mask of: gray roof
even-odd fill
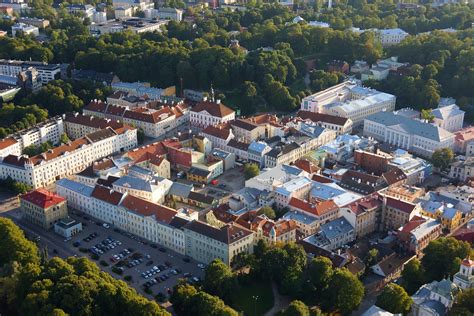
[[[137,190],[151,192],[153,191],[152,183],[149,181],[139,178],[127,175],[125,175],[118,180],[113,183],[114,186],[126,187]]]
[[[85,196],[90,197],[94,188],[86,185],[79,182],[73,181],[66,178],[62,178],[64,179],[61,179],[56,182],[56,186],[61,186],[70,190],[78,193]]]
[[[369,116],[366,120],[374,122],[399,131],[403,133],[409,134],[413,134],[418,136],[430,139],[436,141],[440,141],[450,137],[454,137],[453,134],[437,126],[417,120],[411,119],[395,114],[391,112],[383,111]]]
[[[355,229],[354,228],[344,217],[340,217],[336,219],[324,224],[320,227],[321,231],[325,236],[327,239],[331,240],[337,238],[338,236],[346,234]]]
[[[192,191],[193,187],[192,185],[189,185],[177,182],[174,182],[170,189],[168,193],[170,195],[178,196],[182,197],[187,198],[190,192]]]

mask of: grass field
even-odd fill
[[[242,286],[238,292],[234,294],[232,307],[238,311],[243,311],[246,315],[253,316],[262,315],[266,312],[273,307],[274,299],[272,291],[271,284],[253,283],[245,286]],[[255,296],[259,296],[257,300],[254,299]]]

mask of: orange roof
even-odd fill
[[[17,142],[14,138],[10,137],[6,138],[5,138],[1,140],[0,141],[0,150],[2,150],[8,147],[17,143]]]
[[[109,188],[100,185],[96,185],[91,195],[91,196],[95,198],[106,202],[110,204],[117,205],[119,204],[123,197],[123,194],[119,192]]]
[[[45,209],[58,204],[67,200],[62,197],[44,189],[38,189],[33,191],[32,191],[22,195],[20,198],[24,200],[34,204],[44,209]]]
[[[471,260],[470,257],[468,257],[464,259],[461,263],[462,265],[472,267],[470,266],[474,266],[474,260]]]
[[[177,213],[177,211],[171,208],[158,204],[153,203],[139,198],[131,195],[127,195],[122,201],[121,205],[127,209],[141,215],[146,216],[154,216],[157,221],[169,223],[174,217]]]
[[[207,134],[222,139],[226,139],[229,137],[230,133],[230,128],[224,128],[220,126],[219,127],[215,126],[209,125],[202,131],[203,134]]]
[[[263,124],[272,123],[276,123],[278,122],[278,118],[275,115],[266,113],[265,114],[257,115],[247,118],[247,120],[254,123],[258,125]]]
[[[234,110],[233,110],[221,103],[210,102],[208,101],[204,101],[199,103],[191,109],[191,111],[196,112],[206,111],[207,112],[216,117],[224,117],[230,115],[234,113]]]
[[[167,154],[166,148],[165,147],[162,142],[156,142],[151,144],[137,148],[134,149],[126,153],[126,156],[132,160],[136,163],[143,162],[141,161],[146,161],[158,156],[163,156]]]
[[[306,159],[299,159],[293,164],[297,167],[311,174],[321,170],[321,169],[310,161]]]
[[[316,204],[312,203],[293,197],[290,200],[289,205],[293,207],[303,211],[317,216],[321,216],[327,213],[338,209],[338,206],[333,202],[335,201],[331,200],[322,201]]]

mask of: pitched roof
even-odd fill
[[[97,184],[92,192],[91,196],[95,198],[114,205],[119,205],[119,204],[123,197],[123,194],[114,190]]]
[[[0,150],[4,149],[8,147],[17,143],[17,142],[14,138],[10,137],[8,137],[1,140],[0,141]]]
[[[127,195],[120,204],[123,207],[135,213],[145,216],[153,216],[158,221],[168,223],[172,220],[177,213],[177,211],[171,208],[145,200],[139,198],[131,195]]]
[[[183,228],[193,231],[197,233],[226,244],[231,244],[240,240],[254,233],[238,224],[232,223],[226,225],[221,228],[217,228],[210,225],[206,223],[198,221],[193,221],[183,226]]]
[[[254,129],[258,128],[258,125],[251,122],[247,120],[243,119],[237,119],[233,121],[232,120],[231,125],[249,131],[255,130]]]
[[[44,209],[58,204],[64,201],[66,201],[66,199],[60,196],[48,191],[44,189],[38,189],[33,191],[32,191],[25,194],[21,195],[20,199],[27,201],[36,205]]]
[[[210,102],[208,101],[204,101],[199,103],[191,109],[191,111],[196,112],[206,111],[207,112],[213,116],[222,118],[226,116],[230,115],[234,113],[234,110],[233,110],[221,103]]]
[[[415,208],[416,206],[417,205],[412,203],[401,200],[386,196],[386,205],[388,206],[404,212],[407,213],[411,213]]]
[[[325,214],[338,209],[338,207],[333,200],[328,200],[317,203],[312,203],[299,199],[295,197],[291,197],[289,204],[290,206],[306,212],[317,216],[321,216]]]
[[[407,177],[405,173],[400,169],[396,167],[395,167],[390,170],[382,174],[382,176],[386,181],[389,185],[391,185],[407,179]]]
[[[317,166],[310,161],[302,158],[303,159],[298,159],[293,165],[309,173],[310,174],[314,173],[322,169]]]
[[[204,134],[210,135],[218,138],[226,140],[229,136],[231,132],[230,128],[225,128],[221,126],[214,126],[210,125],[206,127],[202,132]]]
[[[248,151],[249,145],[249,144],[235,140],[236,139],[231,139],[227,145],[234,148],[245,151]]]
[[[115,130],[124,127],[124,124],[120,121],[102,118],[91,116],[93,115],[82,115],[78,113],[67,113],[64,120],[67,123],[72,123],[82,125],[99,129],[103,129],[107,127],[110,127]]]
[[[198,192],[192,191],[190,191],[187,198],[192,200],[204,203],[209,205],[213,204],[214,200],[214,198],[210,195],[206,195]]]
[[[299,111],[297,114],[298,117],[304,120],[310,120],[314,122],[323,122],[331,124],[343,126],[347,123],[348,119],[349,118],[345,118],[331,115],[327,114],[313,112],[307,111]]]
[[[103,140],[114,136],[118,134],[112,129],[113,128],[108,127],[107,128],[100,130],[97,131],[86,135],[85,138],[89,140],[92,143],[98,142]]]

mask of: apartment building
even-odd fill
[[[121,177],[117,180],[113,182],[112,187],[115,191],[122,193],[126,193],[154,203],[164,203],[166,194],[168,193],[173,183],[173,182],[167,179],[150,176],[148,177],[137,177],[129,174]]]
[[[230,223],[220,228],[217,228],[205,223],[197,221],[192,221],[182,227],[185,233],[186,239],[186,254],[198,261],[208,263],[217,258],[222,260],[225,264],[230,265],[234,257],[241,253],[253,253],[254,236],[253,232],[235,223]]]
[[[403,226],[411,220],[414,216],[419,215],[421,211],[421,207],[419,203],[412,203],[386,196],[383,196],[383,202],[381,226],[382,230],[396,230]]]
[[[309,202],[301,198],[292,197],[289,202],[288,206],[289,210],[282,218],[295,221],[299,231],[305,236],[308,236],[316,233],[322,224],[326,223],[335,219],[339,216],[339,208],[332,200],[316,202],[315,203]]]
[[[106,119],[92,116],[93,115],[85,115],[75,112],[77,113],[70,113],[63,115],[64,119],[64,125],[66,133],[70,139],[75,139],[83,137],[91,133],[110,127],[115,130],[123,128],[130,128],[130,127],[117,120]]]
[[[152,109],[143,107],[129,108],[116,105],[113,105],[102,102],[93,101],[82,110],[85,115],[91,115],[99,117],[106,118],[113,120],[119,120],[123,122],[134,126],[143,130],[146,136],[155,138],[163,135],[172,130],[189,122],[189,112],[185,104],[181,103],[173,106],[163,106],[156,109]]]
[[[0,59],[0,74],[9,76],[13,77],[17,77],[19,73],[28,69],[31,67],[35,68],[38,72],[39,78],[43,84],[53,80],[59,79],[61,72],[61,64],[49,64],[42,62],[26,61],[12,60]]]
[[[338,136],[344,134],[348,134],[352,132],[352,119],[337,116],[320,113],[300,110],[297,114],[297,117],[301,119],[306,121],[308,120],[324,128],[335,131]]]
[[[451,163],[450,168],[449,175],[453,178],[458,179],[461,181],[466,181],[469,179],[474,177],[474,157],[470,157],[465,160],[462,160]]]
[[[97,160],[115,153],[134,148],[137,144],[136,129],[129,129],[125,128],[118,130],[114,130],[108,126],[108,128],[89,134],[82,138],[80,138],[52,149],[44,153],[31,157],[11,155],[5,157],[0,164],[0,177],[4,179],[10,177],[14,180],[25,183],[35,188],[45,186],[54,182],[60,178],[70,175],[78,173]]]
[[[22,212],[23,218],[32,223],[45,229],[50,229],[60,220],[68,216],[66,200],[62,197],[44,189],[37,189],[20,196],[20,208]]]
[[[375,193],[361,198],[341,208],[340,214],[354,227],[354,233],[356,238],[361,238],[377,230],[378,228],[382,213],[382,202],[379,196]]]
[[[272,150],[272,148],[262,141],[253,141],[255,142],[251,142],[248,148],[248,159],[249,161],[257,164],[260,168],[264,168],[265,166],[265,155]]]
[[[399,28],[393,28],[391,29],[385,29],[375,30],[376,37],[380,40],[381,44],[385,47],[389,46],[396,45],[402,42],[402,41],[410,34]]]
[[[227,126],[219,125],[213,126],[209,125],[200,132],[200,135],[207,138],[212,144],[212,148],[224,148],[229,142],[231,140],[235,137],[233,133],[232,129]]]
[[[305,238],[304,241],[318,247],[326,250],[331,251],[335,250],[355,240],[354,229],[352,225],[343,217],[340,217],[321,225],[319,232],[315,234]]]
[[[173,20],[177,22],[181,21],[183,17],[183,10],[178,9],[169,7],[161,7],[157,9],[148,9],[144,11],[145,17],[151,19],[156,18],[166,20]]]
[[[265,126],[256,124],[244,119],[236,119],[230,123],[231,127],[232,127],[233,133],[236,139],[242,142],[249,143],[261,139],[265,138]]]
[[[351,81],[347,81],[329,88],[325,90],[303,98],[301,105],[301,110],[306,111],[326,114],[346,118],[351,120],[354,126],[361,126],[366,118],[373,114],[383,111],[393,111],[395,108],[396,96],[360,86]]]
[[[278,208],[282,208],[288,206],[292,198],[298,198],[302,199],[307,196],[310,190],[311,190],[312,182],[311,180],[305,177],[297,177],[273,188],[275,204]]]
[[[430,242],[436,239],[440,236],[442,231],[442,227],[440,223],[436,220],[429,218],[425,218],[416,216],[407,223],[404,226],[400,227],[397,233],[398,238],[400,241],[402,246],[408,251],[418,255],[427,247]]]
[[[204,101],[199,103],[191,109],[190,118],[191,125],[203,129],[210,125],[215,125],[225,123],[231,121],[235,119],[235,111],[229,108],[218,101],[216,102]]]
[[[364,136],[373,137],[378,141],[382,141],[422,156],[430,158],[436,149],[447,148],[454,148],[454,141],[455,135],[437,126],[417,120],[404,117],[391,112],[379,112],[366,118],[364,122]]]
[[[455,139],[454,152],[462,154],[466,154],[466,156],[474,156],[474,126],[470,126],[465,128],[454,133],[455,135]],[[469,145],[470,146],[470,150],[468,150]]]
[[[11,29],[13,37],[17,37],[17,34],[31,35],[31,36],[35,37],[39,36],[39,28],[35,26],[23,23],[17,23],[13,25],[12,25]]]
[[[0,158],[5,157],[9,155],[17,155],[17,156],[21,155],[22,149],[21,143],[16,140],[16,139],[12,137],[8,137],[1,140],[0,141]]]

